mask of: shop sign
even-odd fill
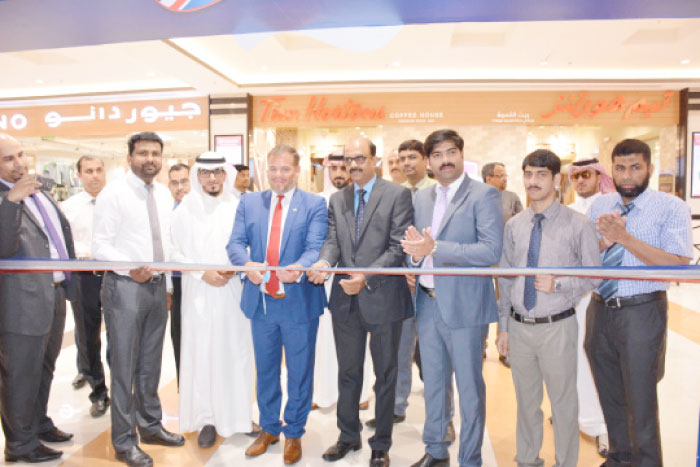
[[[663,100],[651,101],[646,97],[639,98],[629,102],[624,95],[619,95],[612,99],[603,99],[595,100],[589,96],[589,92],[582,92],[575,94],[559,96],[559,102],[549,111],[541,115],[541,119],[549,119],[559,113],[564,113],[575,119],[583,118],[592,119],[604,112],[619,114],[623,121],[629,120],[632,115],[638,114],[643,118],[648,118],[668,107],[676,92],[668,91],[663,94]]]
[[[135,101],[116,103],[112,102],[102,103],[28,107],[22,108],[0,108],[0,130],[23,136],[33,136],[119,134],[149,130],[181,130],[206,128],[208,124],[208,100],[203,98],[156,101]]]

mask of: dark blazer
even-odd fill
[[[307,267],[316,262],[327,231],[327,210],[325,200],[319,196],[305,192],[297,188],[291,200],[280,242],[280,266],[298,264]],[[271,203],[271,190],[256,193],[249,193],[242,197],[237,209],[233,230],[227,248],[228,257],[234,266],[242,266],[248,261],[264,263],[266,258],[269,216]],[[295,322],[300,323],[311,321],[321,315],[326,305],[325,289],[308,281],[305,274],[299,283],[284,283],[285,298],[281,299],[288,308]],[[241,304],[241,309],[248,318],[252,318],[256,312],[262,295],[259,285],[254,284],[248,280],[244,280]]]
[[[413,208],[410,190],[378,177],[370,194],[359,239],[355,239],[354,183],[330,196],[328,234],[319,257],[331,266],[382,268],[403,266],[405,258],[400,242],[413,220]],[[360,313],[368,324],[381,324],[395,322],[412,316],[413,310],[410,293],[405,276],[379,275],[367,275],[367,286],[357,295]],[[345,294],[338,282],[348,275],[336,274],[332,284],[329,308],[336,319],[345,320],[349,314],[352,297]]]
[[[447,207],[439,231],[432,233],[438,244],[434,257],[434,267],[486,267],[498,264],[502,250],[504,224],[501,197],[496,188],[465,176],[463,181]],[[447,325],[454,328],[482,325],[497,321],[497,307],[492,276],[446,276],[440,275],[434,277],[436,297],[441,317]],[[420,231],[424,228],[431,226],[438,184],[418,191],[415,200],[415,227]]]
[[[47,334],[53,322],[55,306],[54,302],[53,273],[22,273],[20,274],[0,274],[0,330],[22,335],[39,336]],[[24,202],[14,204],[5,198],[9,189],[4,183],[0,183],[0,258],[50,258],[49,239],[34,216]],[[49,193],[45,193],[58,212],[69,258],[75,258],[73,241],[69,223]],[[67,284],[67,294],[70,298],[74,292],[72,284]]]

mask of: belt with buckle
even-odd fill
[[[419,285],[420,289],[424,292],[431,298],[436,298],[436,296],[435,289],[426,287],[423,285],[419,283]]]
[[[599,294],[595,293],[592,294],[592,298],[596,301],[602,303],[609,308],[619,308],[627,306],[637,305],[666,298],[666,291],[657,291],[654,292],[626,297],[612,297],[606,300],[603,299]]]
[[[573,307],[562,312],[552,315],[545,317],[527,317],[520,314],[514,311],[510,312],[513,319],[521,323],[534,325],[535,324],[541,324],[552,323],[569,317],[575,314],[575,310]]]

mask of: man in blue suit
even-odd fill
[[[318,318],[323,312],[326,302],[325,289],[309,281],[299,268],[311,266],[317,259],[327,233],[328,217],[324,198],[296,189],[296,183],[300,170],[299,155],[295,149],[281,144],[271,150],[267,158],[267,174],[271,189],[257,193],[250,193],[241,198],[227,250],[231,263],[237,266],[290,266],[290,270],[264,273],[255,270],[245,273],[241,307],[244,313],[251,320],[257,373],[257,397],[262,431],[245,453],[249,458],[265,453],[269,445],[279,441],[280,431],[285,435],[284,460],[285,464],[293,464],[301,458],[301,439],[312,403],[313,373]],[[284,427],[280,420],[281,397],[280,372],[283,347],[285,352],[288,378],[288,399],[284,412]]]
[[[427,452],[413,467],[449,466],[447,427],[450,420],[444,407],[446,387],[450,384],[453,367],[456,377],[461,417],[459,466],[482,466],[481,450],[485,419],[485,386],[482,374],[482,354],[489,323],[498,321],[497,306],[492,278],[488,276],[435,276],[423,274],[419,276],[416,292],[417,329],[421,352],[425,392],[426,418],[423,437]],[[497,189],[473,179],[464,173],[463,140],[454,130],[439,130],[428,135],[424,146],[438,183],[417,193],[414,203],[415,226],[410,226],[402,243],[412,266],[419,268],[442,267],[487,267],[498,263],[502,252],[503,222],[501,197]]]

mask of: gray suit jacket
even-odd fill
[[[355,239],[354,183],[330,196],[328,234],[320,253],[320,260],[325,260],[330,266],[347,267],[401,267],[405,259],[400,242],[413,219],[413,209],[410,190],[377,177],[369,198],[359,239]],[[360,313],[368,324],[385,324],[405,319],[413,314],[410,292],[404,276],[378,275],[367,275],[367,286],[357,296]],[[349,276],[337,273],[334,278],[328,307],[336,319],[345,320],[350,312],[352,297],[345,294],[339,284],[340,280]]]
[[[0,331],[38,337],[48,333],[53,322],[55,306],[54,302],[53,273],[23,273],[21,274],[0,274]],[[14,204],[5,198],[9,189],[5,184],[0,183],[0,258],[50,258],[49,241],[41,226],[24,202]],[[75,258],[73,241],[68,221],[49,194],[47,194],[57,210],[66,244],[67,252],[70,258]],[[74,293],[74,288],[70,284],[66,289],[69,299]]]
[[[437,241],[437,248],[434,258],[434,267],[486,267],[498,264],[502,250],[504,225],[500,193],[496,188],[466,177],[449,204],[438,232],[432,235]],[[439,310],[444,321],[450,327],[463,327],[487,324],[498,320],[497,307],[492,276],[435,276],[434,280]],[[415,211],[415,225],[418,230],[431,226],[437,185],[420,190],[417,194],[414,203]]]

